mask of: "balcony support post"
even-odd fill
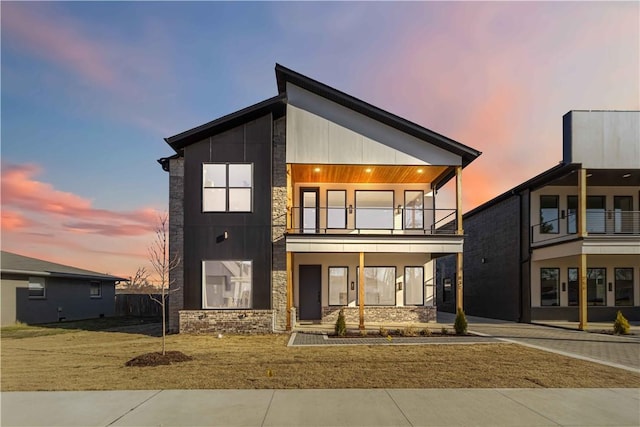
[[[588,320],[587,313],[587,255],[581,252],[580,257],[578,302],[579,310],[579,329],[584,331],[587,327]],[[587,173],[586,169],[582,168],[578,172],[578,219],[579,235],[582,239],[587,236],[586,211],[587,187]]]
[[[293,218],[293,208],[292,210],[293,205],[292,201],[293,193],[293,188],[292,175],[291,164],[286,163],[286,175],[287,183],[286,192],[287,196],[286,201],[286,229],[287,231],[291,230],[292,226]]]
[[[464,234],[463,229],[462,204],[462,167],[457,165],[455,170],[456,180],[456,234],[460,236]],[[456,255],[456,266],[457,270],[456,275],[456,311],[457,313],[463,310],[463,253],[459,251]]]
[[[359,307],[359,330],[365,330],[364,319],[364,300],[365,294],[364,290],[365,286],[364,261],[364,252],[359,252],[359,279],[358,285]]]
[[[286,296],[287,308],[287,312],[286,331],[292,331],[292,325],[291,316],[293,301],[293,253],[286,251],[286,263],[287,285],[287,292]]]

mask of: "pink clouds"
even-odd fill
[[[90,200],[75,194],[59,190],[50,184],[36,179],[42,169],[36,164],[3,164],[1,177],[3,250],[13,251],[54,261],[103,272],[109,271],[114,274],[127,275],[147,262],[146,249],[153,237],[154,226],[158,217],[158,212],[151,208],[122,211],[95,208]]]

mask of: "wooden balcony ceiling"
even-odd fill
[[[303,182],[324,183],[328,182],[345,183],[430,183],[447,170],[448,166],[408,166],[386,165],[328,165],[292,164],[291,169],[293,182]]]

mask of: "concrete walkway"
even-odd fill
[[[640,426],[640,390],[636,389],[375,389],[371,390],[341,389],[337,390],[183,390],[52,392],[14,392],[1,394],[1,426],[15,426],[272,426],[550,426]]]
[[[509,342],[513,342],[535,348],[628,370],[633,372],[640,373],[640,339],[636,336],[616,336],[555,327],[518,323],[477,317],[467,316],[469,331],[486,335]],[[452,322],[455,317],[453,314],[438,312],[438,323]]]

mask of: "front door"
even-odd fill
[[[299,265],[299,316],[300,320],[321,320],[321,265]]]

